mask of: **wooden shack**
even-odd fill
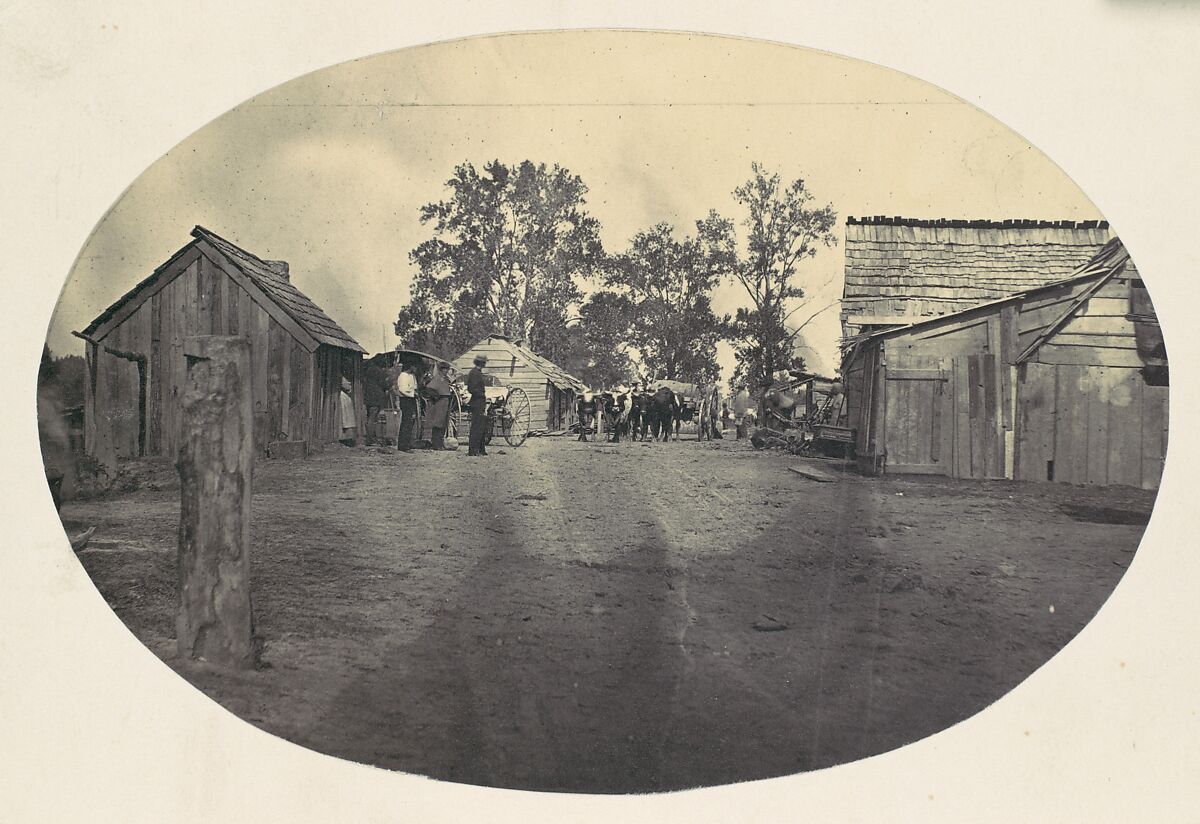
[[[1097,254],[1112,235],[1105,221],[983,220],[933,220],[879,216],[862,218],[848,217],[845,229],[845,267],[841,314],[843,338],[847,338],[954,312],[1068,278],[1080,266]]]
[[[862,467],[890,472],[942,474],[958,478],[995,478],[1157,488],[1167,446],[1168,378],[1166,351],[1154,311],[1138,272],[1120,241],[1115,238],[1067,279],[947,315],[859,337],[849,347],[843,365],[850,426],[857,428],[856,445]]]
[[[340,439],[340,395],[343,378],[351,383],[360,433],[365,427],[362,390],[362,348],[344,330],[292,284],[287,262],[264,260],[197,225],[189,242],[77,334],[86,342],[87,374],[85,381],[85,446],[90,455],[104,457],[175,456],[180,444],[180,403],[185,367],[183,340],[198,335],[241,335],[250,338],[256,448],[263,453],[272,442],[302,442],[306,451]]]
[[[528,395],[531,405],[531,431],[554,431],[567,429],[576,419],[576,402],[578,395],[586,389],[585,384],[552,362],[534,353],[521,342],[499,333],[493,333],[473,346],[452,362],[453,367],[462,374],[472,369],[474,357],[482,353],[488,358],[487,373],[494,375],[502,385],[520,387]]]

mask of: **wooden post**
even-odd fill
[[[249,573],[249,548],[253,430],[249,339],[238,337],[199,336],[184,341],[186,371],[182,401],[181,443],[178,466],[182,499],[178,557],[179,609],[176,621],[178,650],[181,657],[203,660],[219,666],[249,668],[255,665]]]
[[[92,411],[90,428],[92,437],[86,449],[99,465],[105,468],[111,477],[116,477],[117,465],[113,428],[111,388],[106,378],[105,364],[101,363],[101,359],[108,356],[100,346],[90,342],[88,347],[89,361],[88,365],[89,371],[87,385],[90,391],[89,398]]]

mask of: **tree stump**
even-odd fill
[[[249,575],[249,553],[253,427],[250,348],[247,338],[203,336],[185,340],[186,378],[181,400],[182,410],[181,444],[178,465],[181,483],[181,516],[178,551],[179,603],[176,625],[179,656],[226,667],[251,668],[256,663]]]

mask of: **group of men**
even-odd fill
[[[449,364],[441,362],[420,381],[417,376],[415,364],[406,361],[401,364],[389,388],[399,412],[399,430],[397,436],[397,451],[406,453],[413,451],[414,433],[418,415],[418,398],[424,397],[426,401],[425,418],[430,427],[430,447],[435,450],[442,450],[446,448],[445,438],[449,420],[450,398],[454,390],[449,375]]]
[[[418,415],[418,399],[423,396],[426,400],[425,419],[429,426],[430,449],[441,450],[446,449],[446,432],[448,427],[451,397],[455,391],[450,375],[450,364],[442,361],[422,380],[418,380],[415,364],[407,361],[403,363],[389,389],[395,398],[400,417],[397,439],[397,451],[406,453],[413,451],[414,433]],[[486,381],[482,371],[487,361],[486,355],[478,355],[474,360],[474,367],[467,373],[465,382],[470,399],[467,409],[471,414],[467,456],[482,456],[487,454],[485,446],[487,416],[486,411]]]

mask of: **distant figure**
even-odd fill
[[[733,400],[733,411],[736,430],[736,439],[742,439],[746,437],[750,416],[751,401],[747,386],[743,385],[738,388]]]
[[[630,389],[630,406],[628,422],[631,439],[635,441],[643,439],[648,425],[649,406],[648,397],[643,391],[639,382],[634,382]]]
[[[357,439],[357,421],[352,394],[352,383],[343,377],[341,384],[341,391],[339,396],[341,433],[340,442],[347,446],[355,446]]]
[[[487,456],[484,442],[487,425],[487,413],[486,384],[483,369],[487,362],[487,356],[480,354],[474,357],[474,366],[466,375],[466,386],[470,397],[468,408],[471,416],[469,433],[468,456]]]
[[[699,385],[697,389],[698,399],[698,440],[722,438],[718,421],[719,417],[718,408],[718,393],[715,386]]]
[[[450,398],[453,391],[449,376],[449,363],[439,362],[437,366],[430,374],[425,383],[426,394],[429,400],[427,415],[431,429],[431,448],[439,451],[445,449],[445,434],[449,420]]]
[[[367,414],[367,430],[365,434],[368,444],[380,436],[378,429],[380,412],[388,408],[389,404],[388,400],[389,380],[387,371],[376,365],[368,364],[364,367],[363,386],[364,403]]]
[[[397,448],[399,452],[412,452],[412,439],[417,410],[417,381],[412,363],[403,363],[401,367],[401,371],[397,376],[394,388],[401,416],[397,441]]]

